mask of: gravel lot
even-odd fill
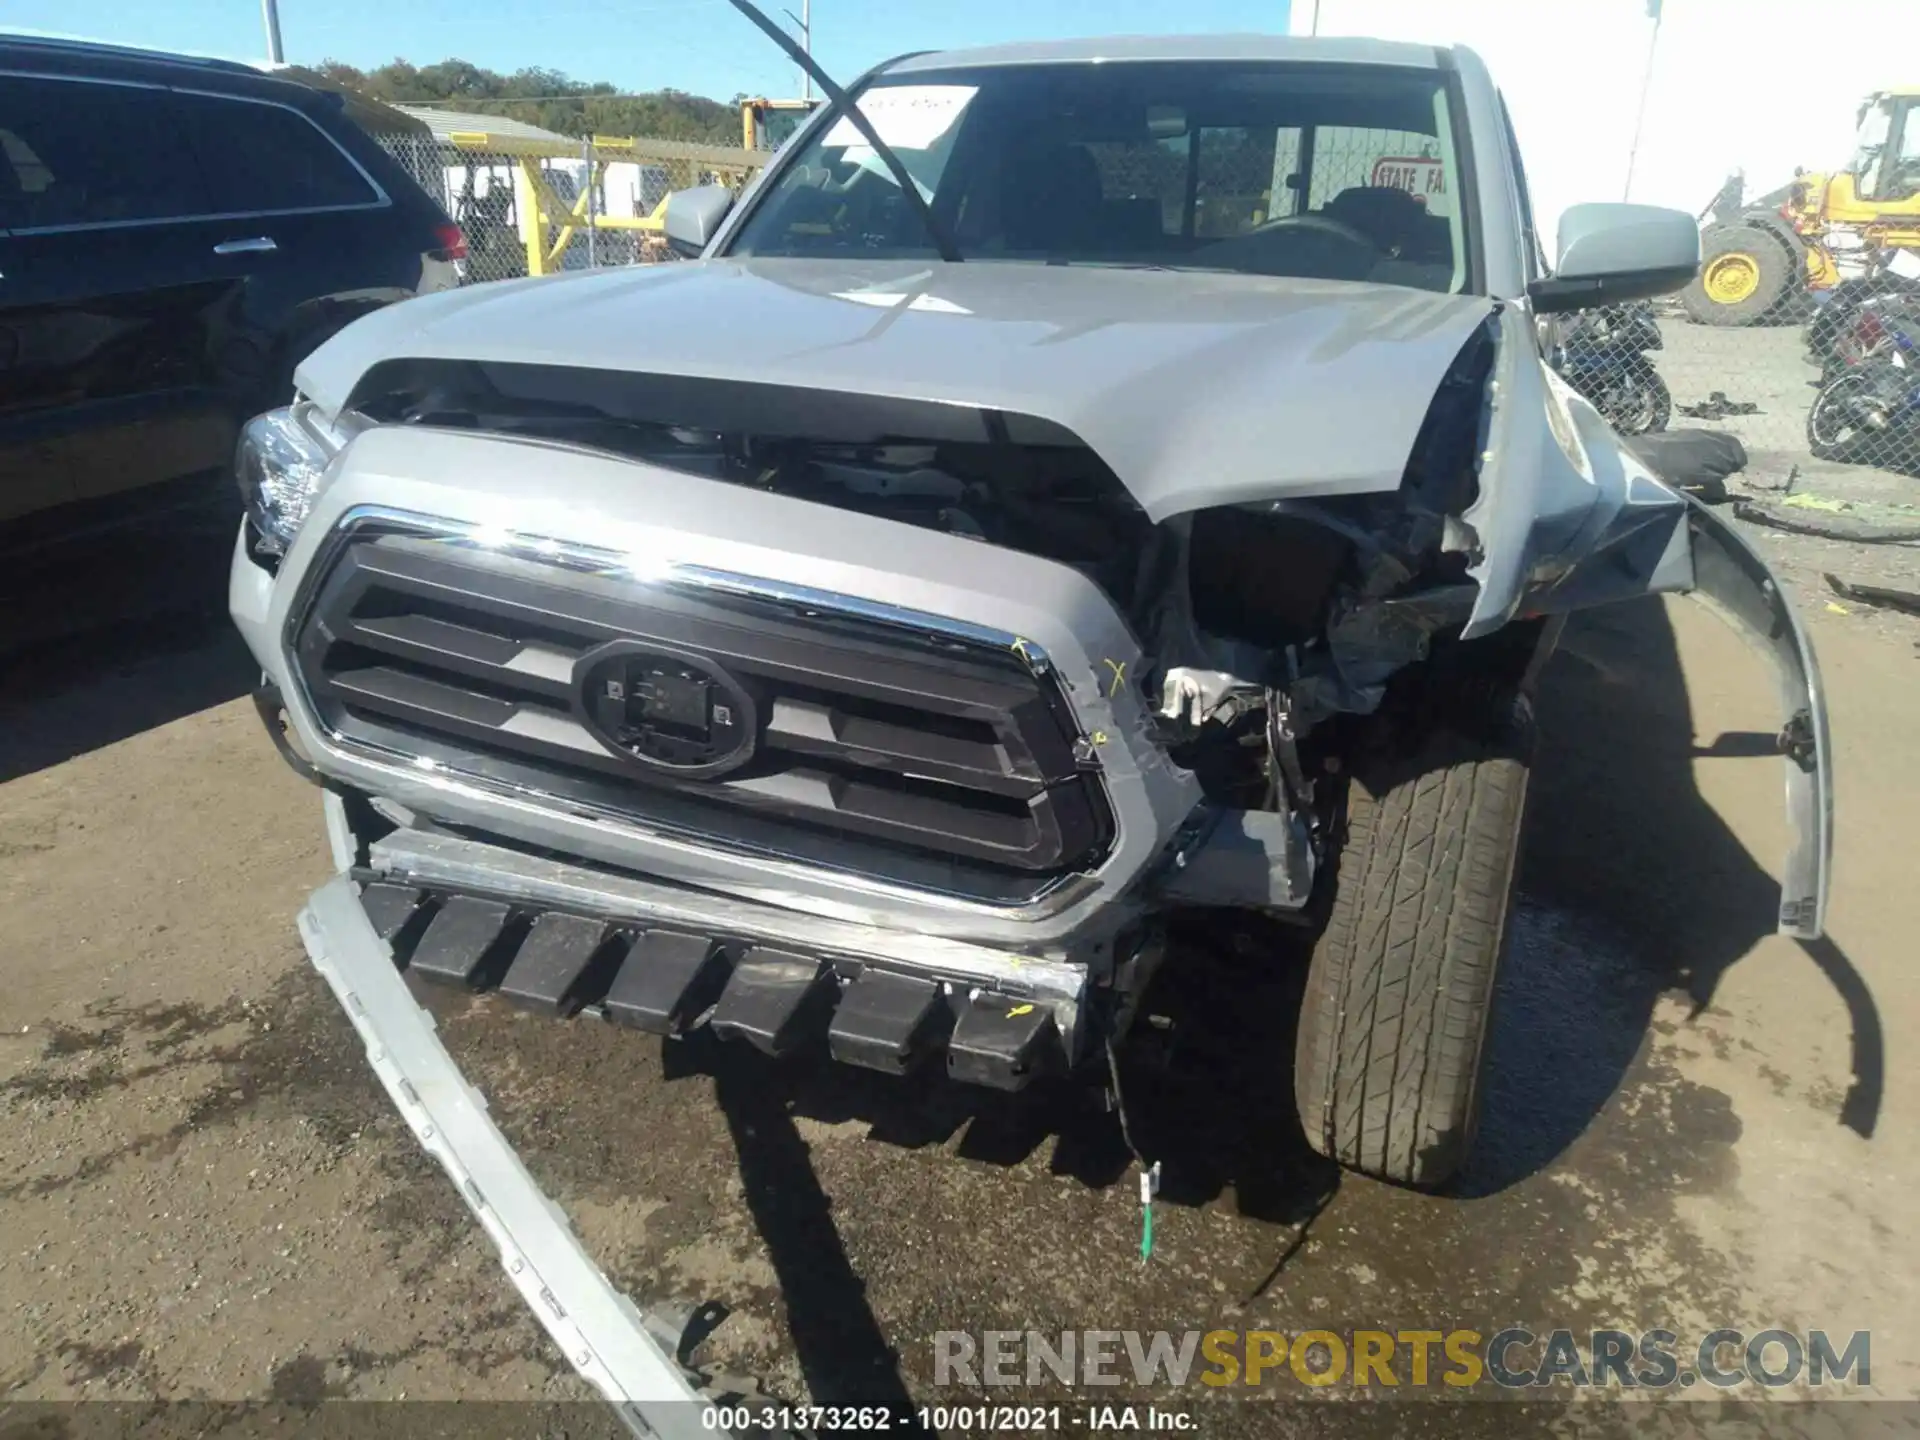
[[[1767,535],[1809,615],[1829,691],[1841,808],[1831,941],[1805,947],[1770,934],[1783,832],[1777,759],[1754,754],[1776,723],[1765,669],[1731,634],[1687,602],[1641,602],[1582,619],[1548,675],[1512,959],[1503,978],[1480,1149],[1459,1195],[1426,1197],[1332,1173],[1304,1150],[1285,1083],[1297,948],[1191,935],[1185,1025],[1238,1039],[1239,1064],[1169,1073],[1142,1103],[1142,1142],[1167,1168],[1154,1262],[1141,1265],[1126,1154],[1111,1122],[1058,1095],[1001,1100],[614,1031],[527,1019],[487,999],[439,1004],[443,1032],[544,1185],[566,1205],[608,1273],[636,1295],[733,1306],[706,1353],[790,1398],[842,1403],[964,1398],[931,1389],[933,1332],[948,1328],[1434,1328],[1870,1328],[1875,1393],[1920,1398],[1920,1308],[1910,1214],[1920,1179],[1920,1100],[1908,1038],[1920,1030],[1912,819],[1920,810],[1920,621],[1825,603],[1822,542]],[[0,1396],[34,1399],[569,1398],[584,1392],[526,1315],[436,1167],[417,1154],[293,934],[294,912],[327,871],[317,798],[276,759],[244,697],[248,659],[222,626],[163,620],[5,663],[0,683],[0,1112],[15,1160],[0,1170]],[[1211,1433],[1310,1431],[1327,1412],[1197,1403]],[[1911,549],[1871,558],[1916,584]],[[1399,1405],[1382,1433],[1415,1424]]]

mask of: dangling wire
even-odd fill
[[[1161,1168],[1159,1162],[1148,1163],[1133,1137],[1122,1091],[1117,1054],[1112,1037],[1108,1036],[1104,1042],[1115,1109],[1124,1141],[1139,1166],[1139,1189],[1142,1223],[1140,1254],[1143,1263],[1151,1258],[1153,1247],[1153,1199],[1160,1189]]]
[[[1111,1035],[1104,1042],[1105,1053],[1108,1062],[1111,1086],[1123,1139],[1133,1156],[1144,1169],[1147,1163],[1133,1139],[1123,1097],[1116,1051]]]

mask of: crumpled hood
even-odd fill
[[[954,264],[725,259],[593,272],[584,276],[475,286],[390,306],[349,326],[299,367],[299,388],[329,413],[339,410],[369,366],[396,357],[511,362],[738,380],[958,404],[1036,416],[1072,431],[1103,458],[1154,521],[1203,507],[1279,498],[1395,489],[1433,392],[1461,346],[1493,310],[1484,296],[1445,296],[1394,286],[1248,276],[994,262]]]

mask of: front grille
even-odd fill
[[[357,529],[335,548],[293,636],[306,695],[337,743],[433,764],[698,839],[987,898],[1017,898],[1102,859],[1112,840],[1112,819],[1099,778],[1075,758],[1075,730],[1052,677],[1034,673],[1009,646],[824,608],[801,600],[666,583],[384,527]]]

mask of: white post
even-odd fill
[[[595,159],[591,137],[584,137],[582,142],[585,183],[587,188],[587,217],[588,268],[597,268],[597,194],[595,184]]]
[[[783,8],[782,12],[800,31],[803,52],[810,58],[811,48],[810,0],[802,0],[802,11],[798,16],[790,8]],[[803,100],[812,101],[811,74],[803,64],[800,68]]]
[[[1662,19],[1662,0],[1647,0],[1647,10],[1653,22],[1646,63],[1643,73],[1634,134],[1629,154],[1623,200],[1630,200],[1634,170],[1641,141],[1645,115]]]
[[[267,44],[267,58],[271,64],[284,64],[284,57],[280,25],[276,0],[262,0],[262,12]]]
[[[803,0],[801,24],[803,49],[810,58],[811,50],[810,0]],[[801,97],[805,100],[811,101],[811,74],[802,67],[803,92]]]

